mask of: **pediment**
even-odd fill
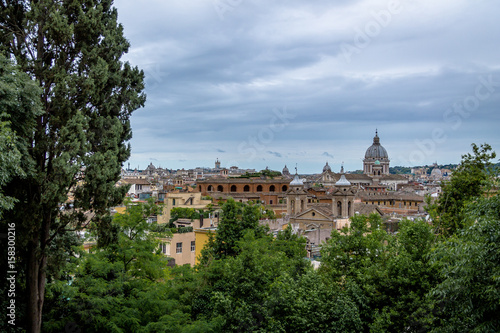
[[[304,211],[296,215],[295,218],[298,219],[302,218],[305,219],[322,219],[330,221],[332,220],[332,217],[327,215],[319,210],[318,210],[314,208],[309,208]]]

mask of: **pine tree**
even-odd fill
[[[13,209],[5,214],[5,220],[16,223],[18,255],[25,266],[28,310],[26,330],[30,332],[40,332],[45,289],[46,269],[51,242],[60,234],[86,226],[99,231],[99,242],[104,243],[113,238],[109,208],[120,203],[127,189],[115,186],[123,163],[130,155],[130,148],[126,143],[131,137],[129,118],[132,112],[145,103],[143,72],[119,60],[128,50],[129,44],[123,35],[123,27],[117,23],[117,13],[112,0],[5,0],[0,3],[0,49],[6,56],[14,59],[18,66],[40,85],[43,113],[35,118],[35,126],[30,133],[23,132],[25,114],[21,112],[11,114],[12,130],[24,134],[25,144],[22,160],[33,169],[25,178],[15,177],[4,187],[5,194],[18,200]]]

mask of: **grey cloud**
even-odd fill
[[[327,152],[323,152],[322,156],[325,156],[333,159],[335,157]]]
[[[183,153],[183,161],[172,165],[173,161],[158,157],[161,163],[183,168],[195,163],[213,164],[214,147],[224,147],[225,154],[249,167],[261,168],[259,155],[253,162],[237,148],[243,143],[253,142],[257,154],[267,154],[270,169],[281,169],[283,156],[305,165],[313,171],[321,170],[326,152],[334,150],[338,159],[346,160],[346,170],[360,169],[360,159],[371,142],[376,127],[393,162],[403,161],[403,156],[430,137],[434,128],[441,128],[446,136],[446,142],[438,144],[425,162],[456,158],[468,151],[470,142],[488,142],[498,151],[500,147],[500,135],[495,128],[499,118],[500,87],[466,117],[462,116],[459,128],[455,129],[443,118],[448,109],[475,92],[479,77],[491,74],[500,82],[500,44],[490,42],[500,38],[499,3],[485,2],[470,4],[464,1],[436,3],[424,0],[417,5],[405,2],[402,11],[347,63],[341,52],[342,43],[353,43],[356,28],[363,28],[372,18],[370,12],[387,8],[387,1],[313,1],[244,1],[220,20],[210,1],[164,2],[117,0],[119,18],[131,43],[130,53],[124,59],[146,70],[146,108],[134,112],[131,121],[133,133],[131,164],[144,163],[138,156],[167,153]],[[285,105],[296,117],[281,127],[271,127],[272,109]]]
[[[271,151],[267,151],[267,153],[276,157],[277,157],[281,158],[282,156],[280,153]]]

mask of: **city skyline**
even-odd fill
[[[270,3],[259,1],[142,1],[119,0],[114,2],[132,48],[124,58],[145,71],[147,100],[145,108],[137,111],[131,117],[133,131],[131,165],[145,167],[150,163],[170,169],[212,166],[217,157],[228,167],[282,170],[285,163],[290,168],[298,164],[299,173],[319,173],[327,160],[335,173],[339,171],[341,163],[350,171],[361,169],[365,150],[370,147],[376,128],[393,166],[458,163],[462,155],[471,151],[471,143],[489,143],[497,153],[500,147],[500,135],[497,129],[500,118],[497,107],[500,103],[500,46],[493,42],[500,37],[500,24],[495,15],[500,9],[500,4],[492,1],[469,2],[455,1],[406,3],[401,1],[357,1],[332,4],[326,1],[307,3],[299,1]]]

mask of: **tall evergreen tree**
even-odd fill
[[[144,73],[119,60],[128,50],[129,44],[123,35],[123,28],[117,21],[117,13],[112,0],[2,0],[0,4],[0,49],[7,57],[14,58],[18,66],[40,84],[43,113],[37,116],[35,128],[26,139],[22,160],[32,166],[33,171],[24,178],[15,177],[4,188],[5,194],[18,200],[14,208],[4,216],[7,221],[16,223],[18,251],[22,262],[25,266],[28,310],[26,329],[30,332],[40,332],[44,299],[48,251],[52,241],[61,233],[87,226],[99,230],[99,242],[105,242],[112,238],[109,208],[121,202],[127,189],[114,186],[120,175],[121,164],[129,157],[130,148],[126,143],[131,137],[129,118],[133,111],[144,105]],[[26,113],[18,112],[10,115],[13,131],[22,134]],[[73,209],[60,209],[63,203],[69,208],[68,197],[73,201]],[[84,212],[90,212],[92,217],[90,224],[85,218]]]

